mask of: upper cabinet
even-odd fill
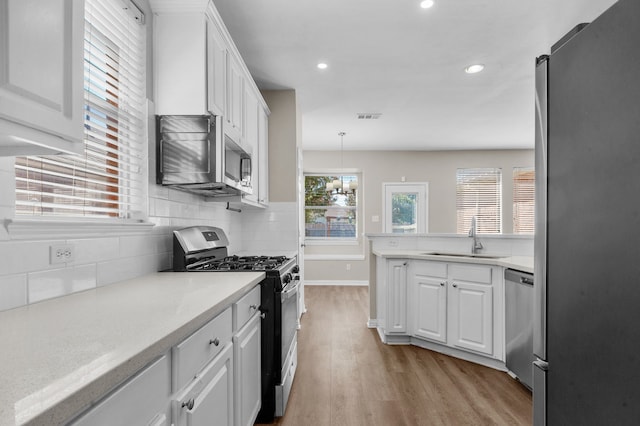
[[[207,102],[209,112],[215,115],[224,115],[225,111],[226,93],[226,74],[228,51],[222,35],[218,26],[209,19],[207,21],[207,80],[208,98]]]
[[[0,155],[5,156],[81,152],[83,147],[83,75],[84,5],[82,1],[66,0],[51,1],[27,0],[0,0]]]
[[[252,166],[252,194],[242,195],[242,203],[263,208],[268,204],[268,163],[267,159],[268,141],[267,131],[269,110],[256,85],[212,2],[204,0],[149,0],[154,13],[154,71],[156,115],[196,115],[211,114],[222,117],[222,134],[241,146],[250,153]]]

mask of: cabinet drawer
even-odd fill
[[[256,312],[259,308],[261,303],[261,287],[258,285],[233,305],[234,323],[234,330],[240,330],[246,323]]]
[[[443,278],[447,279],[447,264],[445,263],[429,261],[415,261],[411,264],[414,273],[418,275],[423,275],[427,276]]]
[[[492,268],[488,266],[463,264],[450,264],[450,277],[455,280],[467,281],[472,282],[488,284],[492,284]]]
[[[103,426],[134,424],[163,424],[156,422],[160,419],[166,418],[169,410],[170,382],[170,367],[168,357],[165,355],[144,369],[93,408],[70,424],[74,426]]]
[[[182,342],[173,348],[173,390],[176,391],[184,387],[188,382],[192,380],[207,362],[212,359],[230,342],[232,334],[232,316],[231,307],[227,309],[198,330]]]

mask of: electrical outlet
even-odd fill
[[[57,245],[50,245],[50,264],[58,264],[71,262],[74,260],[75,256],[74,246],[70,244],[61,244]]]

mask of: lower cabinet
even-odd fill
[[[261,316],[256,313],[233,338],[235,371],[235,406],[236,426],[249,426],[253,425],[261,406]]]
[[[418,345],[433,342],[441,346],[443,350],[447,347],[499,361],[504,361],[503,326],[504,319],[503,306],[502,267],[484,264],[408,259],[387,259],[378,257],[376,261],[377,285],[377,320],[382,339],[388,343],[413,343]]]
[[[494,284],[498,286],[500,274],[496,267],[484,265],[414,260],[410,265],[409,307],[410,327],[410,334],[415,337],[431,340],[439,343],[488,355],[494,355],[494,329],[497,323],[494,319]]]
[[[143,425],[148,426],[252,426],[261,407],[261,339],[260,286],[258,285],[236,302],[172,348],[169,352],[140,371],[90,409],[71,422],[75,426]]]
[[[406,334],[407,330],[407,266],[409,262],[406,260],[388,260],[383,263],[384,267],[378,271],[384,273],[385,279],[380,284],[378,299],[378,306],[383,307],[384,314],[378,317],[380,324],[384,330],[385,334]]]
[[[168,426],[170,422],[170,413],[169,400],[171,392],[171,375],[170,358],[167,354],[152,363],[122,385],[94,407],[69,424],[76,426],[94,426],[135,425]]]
[[[172,403],[172,408],[174,415],[174,426],[202,426],[206,425],[233,426],[233,386],[233,344],[228,344],[192,381],[187,387],[177,394]]]

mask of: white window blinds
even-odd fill
[[[513,232],[516,234],[534,234],[535,216],[535,172],[533,168],[513,168]]]
[[[145,143],[146,113],[145,28],[138,10],[129,2],[118,0],[85,0],[84,64],[85,118],[84,155],[21,157],[16,159],[16,215],[109,218],[140,218],[145,196],[146,177],[142,176]]]
[[[502,210],[501,202],[502,198],[501,169],[497,168],[474,168],[470,169],[457,169],[456,198],[457,222],[457,233],[462,234],[467,233],[470,229],[472,217],[477,216],[477,232],[483,234],[494,234],[502,232],[501,214]]]

